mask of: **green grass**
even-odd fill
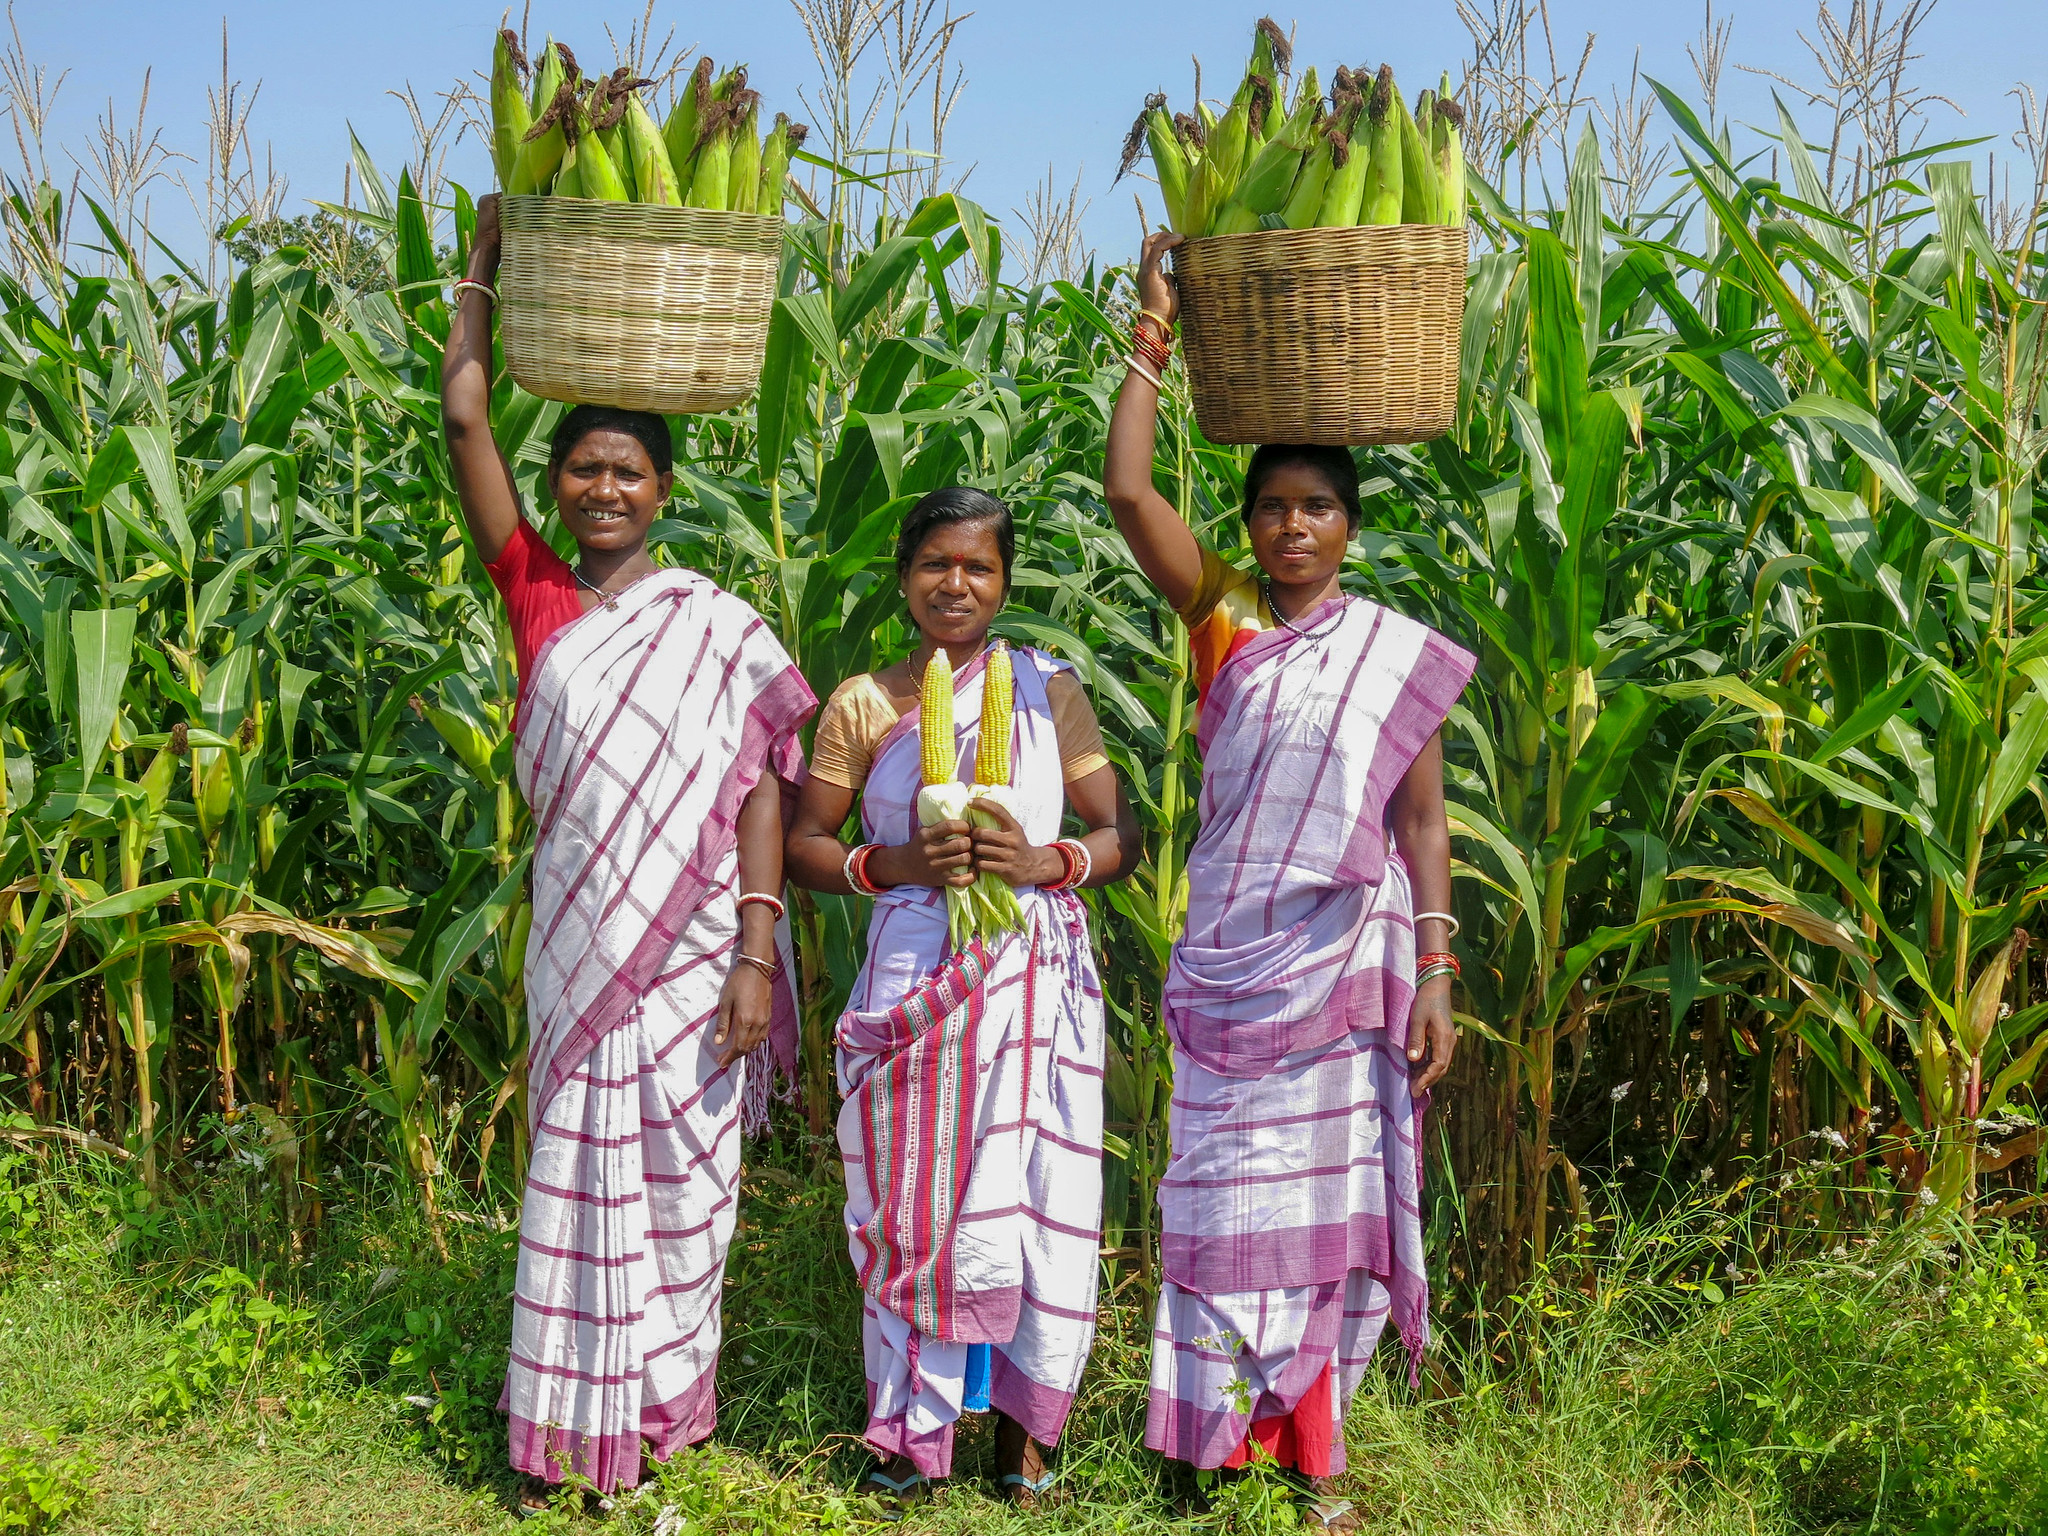
[[[1708,1201],[1654,1225],[1608,1227],[1598,1245],[1501,1319],[1487,1351],[1443,1345],[1420,1395],[1389,1369],[1352,1408],[1350,1494],[1373,1530],[1442,1536],[2037,1529],[2048,1491],[2048,1270],[2017,1237],[1955,1245],[1910,1231],[1720,1286],[1699,1286],[1702,1262],[1738,1251],[1739,1217]],[[510,1213],[446,1191],[445,1257],[401,1185],[378,1178],[336,1200],[315,1248],[295,1256],[256,1173],[227,1165],[171,1205],[149,1210],[119,1172],[35,1152],[0,1156],[0,1531],[40,1487],[76,1504],[47,1528],[98,1533],[485,1532],[537,1528],[514,1519],[496,1405],[514,1260]],[[538,1529],[675,1535],[871,1530],[879,1511],[854,1490],[862,1470],[858,1308],[843,1251],[836,1186],[784,1152],[755,1170],[730,1270],[719,1439],[608,1512],[567,1499]],[[954,1482],[900,1525],[913,1534],[1292,1530],[1297,1508],[1280,1481],[1260,1474],[1219,1491],[1211,1515],[1190,1520],[1142,1439],[1148,1332],[1129,1271],[1119,1277],[1060,1459],[1062,1503],[1033,1521],[991,1497],[988,1425],[963,1425]]]

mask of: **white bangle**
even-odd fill
[[[1157,389],[1163,391],[1162,378],[1134,354],[1126,358],[1129,369],[1148,381]]]
[[[452,290],[458,303],[464,290],[474,290],[486,296],[495,308],[499,303],[499,296],[493,287],[481,281],[466,278],[455,282]]]
[[[751,903],[764,905],[770,907],[778,920],[786,914],[785,903],[776,895],[766,892],[755,891],[744,893],[737,897],[735,905],[736,909]]]
[[[1461,924],[1455,915],[1445,912],[1425,912],[1414,914],[1412,922],[1417,925],[1426,920],[1440,920],[1448,925],[1450,938],[1455,939],[1460,932]]]

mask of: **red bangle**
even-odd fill
[[[846,861],[846,874],[857,893],[869,896],[879,895],[883,888],[874,883],[867,874],[867,864],[877,845],[868,842],[856,848]]]
[[[1434,952],[1417,956],[1415,966],[1418,973],[1432,966],[1448,966],[1454,976],[1462,977],[1462,969],[1455,955],[1448,952]]]
[[[1069,890],[1075,885],[1080,866],[1079,861],[1067,841],[1062,839],[1051,845],[1060,856],[1063,866],[1063,873],[1060,879],[1052,888],[1056,890]]]

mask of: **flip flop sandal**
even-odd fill
[[[1057,1480],[1057,1472],[1047,1471],[1036,1481],[1019,1472],[1004,1474],[999,1481],[999,1489],[1006,1501],[1023,1508],[1034,1508]]]
[[[1335,1499],[1319,1499],[1310,1504],[1305,1512],[1306,1523],[1313,1528],[1340,1533],[1358,1532],[1362,1527],[1351,1500]]]
[[[909,1506],[922,1501],[929,1496],[930,1484],[923,1474],[914,1472],[900,1481],[889,1478],[878,1468],[869,1472],[863,1481],[863,1485],[873,1485],[881,1490],[880,1496],[885,1506],[884,1520],[900,1520],[908,1511]]]

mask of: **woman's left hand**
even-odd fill
[[[1412,1074],[1411,1091],[1416,1094],[1426,1092],[1447,1073],[1455,1049],[1457,1034],[1452,1015],[1451,980],[1446,976],[1438,976],[1425,983],[1416,994],[1409,1019],[1407,1041],[1407,1054]]]
[[[991,873],[1013,888],[1056,883],[1066,872],[1066,863],[1054,849],[1031,845],[1023,829],[1008,810],[995,801],[984,799],[974,804],[996,817],[1001,825],[992,828],[975,826],[971,834],[973,866],[977,872]]]
[[[767,1037],[772,1013],[772,992],[770,979],[757,968],[735,959],[721,992],[713,1044],[720,1068],[726,1067],[750,1053]]]

